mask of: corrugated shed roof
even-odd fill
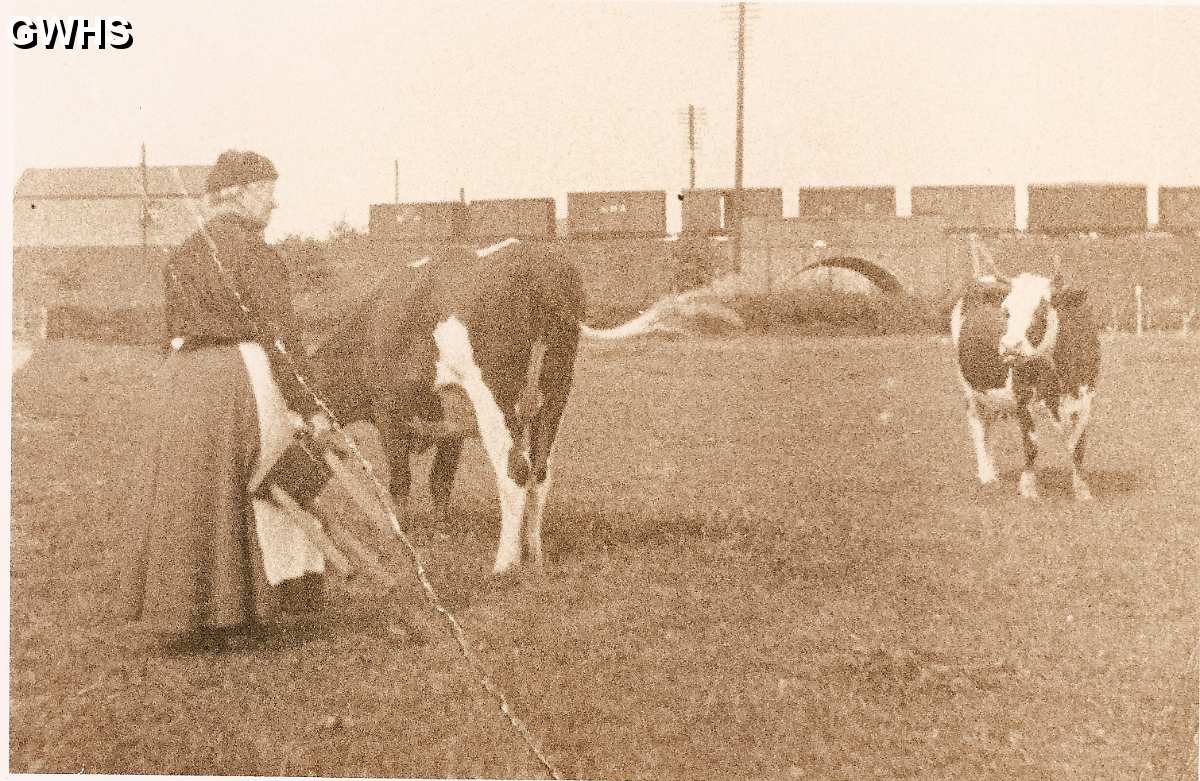
[[[25,169],[18,180],[14,192],[14,198],[67,198],[140,197],[142,193],[142,172],[139,166],[124,167],[44,168]],[[187,165],[183,166],[148,166],[146,179],[150,196],[157,197],[187,194],[193,196],[201,196],[210,166]]]

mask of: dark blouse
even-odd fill
[[[193,234],[175,251],[164,270],[167,340],[180,337],[201,342],[208,339],[220,343],[254,340],[263,346],[279,388],[289,408],[307,417],[317,410],[313,399],[296,378],[296,370],[311,384],[313,376],[305,355],[292,303],[288,270],[282,258],[265,242],[262,224],[236,215],[223,215],[210,220],[203,229]],[[276,338],[281,340],[289,356],[281,355],[275,345]],[[221,268],[213,258],[213,246]],[[247,311],[239,305],[238,296]]]

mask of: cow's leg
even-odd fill
[[[542,520],[547,499],[552,485],[553,473],[552,461],[548,460],[541,475],[542,479],[532,481],[529,488],[530,495],[525,524],[525,545],[530,559],[536,567],[540,568],[543,563],[543,552],[541,536]]]
[[[1023,471],[1019,483],[1019,492],[1021,496],[1030,499],[1038,499],[1038,489],[1035,468],[1035,464],[1038,451],[1033,417],[1028,405],[1020,405],[1017,410],[1017,418],[1022,438],[1025,459]]]
[[[1073,488],[1075,496],[1078,500],[1085,501],[1093,500],[1093,496],[1082,472],[1082,468],[1086,439],[1086,430],[1081,430],[1079,434],[1072,452],[1073,482]]]
[[[553,454],[561,421],[570,392],[579,338],[579,328],[575,322],[560,322],[550,326],[546,338],[547,344],[538,381],[542,402],[530,426],[529,445],[531,470],[530,499],[525,526],[525,543],[531,559],[540,568],[543,558],[541,534],[543,514],[553,479]]]
[[[991,419],[981,414],[973,395],[969,395],[967,401],[967,409],[968,427],[970,431],[977,461],[977,475],[980,483],[986,485],[995,482],[997,478],[995,467],[988,449],[987,440],[991,423]]]
[[[543,409],[533,423],[530,438],[530,453],[531,475],[528,488],[528,502],[525,521],[525,547],[534,566],[541,567],[543,560],[541,533],[543,515],[553,478],[553,448],[558,425],[562,412],[561,404]]]
[[[453,481],[459,463],[463,441],[456,438],[443,440],[436,446],[436,453],[430,475],[430,492],[433,504],[435,520],[448,525],[450,517],[450,498]]]
[[[438,349],[438,385],[457,383],[464,389],[474,408],[480,437],[495,472],[501,510],[501,533],[493,574],[504,574],[521,561],[520,529],[526,503],[525,487],[529,474],[528,454],[514,450],[514,440],[507,424],[507,416],[482,378],[482,373],[474,358],[466,327],[458,318],[451,317],[435,326],[434,339]]]
[[[400,517],[398,519],[402,525],[406,523],[408,514],[408,502],[411,483],[410,455],[414,441],[410,432],[404,428],[395,405],[385,399],[376,403],[373,415],[374,422],[379,432],[382,446],[389,469],[389,490],[396,502]]]
[[[1083,501],[1091,500],[1093,496],[1082,472],[1082,466],[1086,444],[1086,431],[1090,418],[1092,395],[1087,388],[1083,388],[1078,399],[1063,398],[1060,402],[1060,409],[1069,409],[1064,426],[1066,451],[1071,459],[1073,489],[1076,499]]]

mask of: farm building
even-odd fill
[[[372,238],[387,241],[424,242],[458,242],[465,237],[468,225],[468,209],[465,203],[458,201],[388,204],[373,204],[369,210],[369,233]]]
[[[208,166],[132,167],[26,169],[17,181],[13,198],[13,325],[15,337],[90,335],[139,340],[156,338],[161,326],[162,287],[161,272],[164,255],[196,229]]]
[[[1096,233],[1106,235],[1121,235],[1145,232],[1147,225],[1147,193],[1144,185],[1100,184],[1063,184],[1059,185],[1030,185],[1028,189],[1028,231],[1035,234],[1058,235],[1077,233]]]
[[[1158,212],[1158,226],[1160,230],[1178,233],[1200,233],[1200,187],[1159,187]]]
[[[1012,232],[1016,226],[1015,203],[1015,186],[966,185],[962,186],[919,186],[911,188],[911,214],[915,217],[927,216],[943,218],[947,230],[954,233],[969,233],[990,234]]]
[[[801,219],[814,220],[871,219],[896,216],[896,192],[894,187],[881,186],[874,187],[837,186],[833,187],[808,187],[799,189],[799,206],[798,215]]]
[[[568,193],[568,234],[573,238],[590,238],[650,236],[663,236],[666,230],[666,191],[652,191],[581,192]]]
[[[719,234],[732,230],[731,213],[733,192],[731,188],[721,189],[704,189],[686,190],[680,193],[683,233],[700,234]],[[781,188],[746,188],[741,191],[743,200],[741,210],[744,217],[758,217],[781,218],[783,210],[783,197]]]
[[[13,247],[134,247],[143,244],[143,219],[145,223],[145,243],[152,246],[176,246],[195,229],[198,199],[202,193],[209,166],[149,167],[144,170],[134,166],[49,169],[26,169],[16,183],[13,205]]]

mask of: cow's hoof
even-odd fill
[[[1094,501],[1094,497],[1090,490],[1089,486],[1080,478],[1076,477],[1073,482],[1074,495],[1077,501],[1086,502]]]
[[[509,559],[496,561],[491,574],[495,577],[503,576],[511,573],[519,568],[520,564],[520,559],[516,557]]]
[[[993,468],[986,470],[980,470],[978,473],[978,479],[981,486],[987,486],[996,483],[998,478]]]
[[[435,502],[433,506],[432,517],[434,525],[441,531],[448,532],[457,528],[452,519],[452,514],[450,502],[441,503]]]
[[[490,589],[494,591],[499,590],[503,590],[515,587],[523,580],[523,568],[519,566],[512,566],[502,572],[493,571],[489,583]]]
[[[1021,497],[1031,500],[1037,500],[1039,497],[1036,478],[1032,472],[1026,472],[1022,474],[1019,483],[1019,493]]]

